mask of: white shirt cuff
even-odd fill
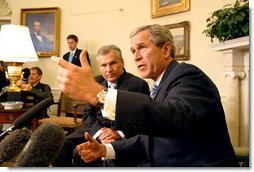
[[[123,132],[119,130],[117,130],[118,133],[122,139],[125,139],[125,136]]]
[[[101,129],[97,131],[93,136],[94,140],[95,139],[101,134],[102,130]]]
[[[110,144],[104,144],[106,148],[106,157],[104,158],[102,158],[102,160],[111,159],[115,159],[115,152],[113,146]]]
[[[103,117],[113,121],[115,121],[115,115],[116,103],[117,95],[117,91],[118,90],[109,88],[108,91],[107,95],[106,96],[104,107],[102,111],[102,113]]]

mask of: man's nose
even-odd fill
[[[112,71],[112,66],[111,65],[107,65],[106,70],[108,71]]]

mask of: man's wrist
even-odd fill
[[[99,144],[99,148],[101,155],[102,158],[106,158],[106,146],[103,144]]]
[[[97,94],[98,101],[97,106],[101,108],[102,110],[104,106],[107,93],[107,89],[105,89],[103,90]]]

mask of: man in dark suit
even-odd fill
[[[26,75],[28,76],[26,76],[28,80],[26,81],[23,80],[24,78],[16,84],[21,88],[21,96],[22,100],[26,105],[27,106],[33,106],[36,104],[49,97],[52,97],[53,99],[53,95],[51,91],[51,87],[47,84],[45,83],[41,83],[41,80],[43,73],[41,69],[39,67],[35,66],[35,67],[30,68],[30,70]],[[43,114],[38,115],[38,118],[48,117],[49,116],[45,113],[41,113]],[[26,70],[29,70],[29,69],[26,68]]]
[[[63,55],[63,59],[69,62],[78,66],[82,66],[81,65],[79,58],[80,54],[82,51],[82,50],[77,48],[78,42],[78,37],[76,35],[72,34],[71,34],[67,36],[67,40],[68,46],[70,51]],[[87,60],[89,63],[90,66],[90,60],[88,52],[87,51],[86,58],[87,56]]]
[[[122,131],[114,129],[114,121],[104,118],[103,118],[101,109],[97,107],[87,104],[85,108],[83,119],[84,125],[73,133],[67,136],[64,147],[59,154],[56,159],[52,164],[54,166],[94,166],[103,165],[101,160],[91,163],[86,164],[83,160],[81,160],[79,155],[74,152],[74,157],[72,157],[73,151],[77,145],[86,141],[84,137],[84,133],[87,132],[91,134],[97,140],[102,143],[110,143],[117,140],[123,140],[131,137],[137,134],[137,132],[130,132],[126,130],[122,130]],[[125,91],[142,93],[148,95],[149,95],[149,87],[146,81],[132,74],[126,72],[124,68],[124,61],[122,57],[121,50],[117,46],[113,45],[106,45],[99,49],[96,56],[100,71],[101,75],[95,77],[96,82],[101,84],[106,87],[109,87],[113,89],[125,90]],[[128,165],[129,161],[122,161],[120,165],[124,166]]]
[[[101,157],[108,159],[115,159],[118,161],[135,158],[139,154],[146,155],[151,166],[184,167],[196,167],[203,166],[207,167],[220,166],[228,167],[239,166],[230,139],[220,96],[216,87],[206,74],[194,65],[183,63],[179,63],[174,60],[175,49],[173,39],[173,37],[167,28],[157,24],[154,25],[143,26],[136,29],[130,34],[131,42],[131,51],[140,75],[144,78],[151,78],[158,85],[152,99],[148,96],[131,92],[120,90],[115,91],[110,89],[106,91],[102,85],[97,84],[93,81],[91,68],[88,66],[84,56],[85,52],[81,52],[82,64],[82,69],[73,68],[59,58],[51,58],[63,68],[59,72],[58,79],[60,86],[64,92],[73,98],[86,101],[107,111],[103,116],[115,121],[115,127],[122,130],[135,131],[142,134],[133,137],[129,139],[117,141],[110,144],[100,144],[87,133],[84,134],[87,142],[80,144],[75,148],[85,162],[91,162]],[[79,95],[72,90],[77,87],[75,80],[83,83],[83,87],[79,87]],[[70,73],[76,76],[81,76],[74,80],[70,77]]]

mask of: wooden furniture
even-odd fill
[[[24,107],[20,109],[7,110],[1,109],[0,110],[0,124],[12,124],[14,121],[16,119],[30,109],[32,107]],[[31,121],[32,125],[32,130],[34,131],[38,126],[38,119],[35,118]]]
[[[83,102],[73,100],[66,96],[65,94],[61,93],[59,100],[60,101],[53,103],[58,105],[57,110],[57,114],[52,116],[48,118],[40,119],[38,122],[39,125],[43,123],[49,122],[54,123],[61,126],[66,132],[67,130],[67,134],[69,134],[76,130],[79,127],[83,125],[82,118],[77,117],[82,114],[83,116],[83,110],[85,106],[85,103]],[[66,114],[70,114],[73,116],[66,116]]]

